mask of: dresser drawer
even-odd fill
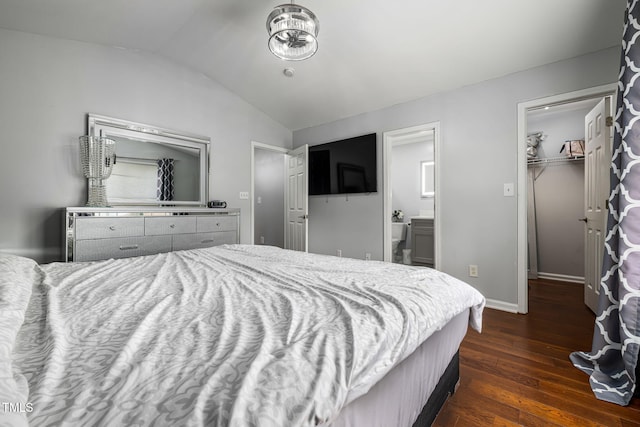
[[[237,243],[237,233],[234,231],[226,231],[224,232],[220,232],[200,233],[176,235],[173,236],[173,250],[182,250],[202,248],[226,244],[232,244]]]
[[[189,233],[196,233],[196,218],[193,216],[169,216],[167,217],[151,217],[145,218],[145,235],[165,235]]]
[[[145,255],[171,251],[171,236],[145,236],[141,237],[102,239],[80,240],[76,241],[75,256],[73,261],[89,261],[113,258],[121,258]]]
[[[197,232],[228,231],[233,231],[237,230],[237,216],[201,216],[197,218]]]
[[[102,239],[123,237],[144,236],[144,218],[110,218],[88,217],[86,218],[77,218],[75,222],[75,237],[77,240],[90,239]]]

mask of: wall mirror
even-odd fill
[[[111,175],[106,181],[107,200],[110,205],[207,205],[210,138],[202,136],[104,116],[88,114],[88,135],[108,137],[116,141],[116,160]]]
[[[420,194],[422,198],[433,198],[435,194],[434,186],[435,182],[435,174],[434,176],[435,162],[433,161],[420,161],[421,183],[421,194]]]

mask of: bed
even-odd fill
[[[267,246],[225,245],[209,248],[106,261],[39,265],[28,259],[4,254],[0,259],[0,402],[9,403],[0,413],[10,425],[48,426],[53,425],[325,426],[428,425],[457,381],[457,351],[469,325],[480,332],[484,297],[470,286],[437,270],[295,252]]]

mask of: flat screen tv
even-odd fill
[[[369,134],[309,147],[309,195],[319,195],[357,193],[371,193],[377,191],[377,166],[376,133]]]

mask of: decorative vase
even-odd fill
[[[88,181],[88,200],[85,206],[96,207],[107,207],[108,203],[107,199],[105,181],[111,174],[115,160],[115,141],[105,137],[79,136],[81,164],[83,172]]]

